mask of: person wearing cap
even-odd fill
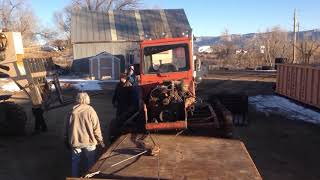
[[[135,111],[137,111],[139,107],[140,99],[140,89],[138,85],[138,82],[136,76],[134,72],[134,66],[130,65],[128,71],[127,76],[127,80],[131,83],[133,87],[132,90],[132,95],[130,101],[131,99],[131,104],[132,104],[134,108],[135,106]]]
[[[85,165],[86,171],[94,164],[96,156],[96,146],[99,145],[103,148],[105,147],[102,135],[101,130],[99,119],[96,112],[90,105],[90,98],[87,93],[83,92],[78,94],[76,98],[77,103],[78,104],[74,106],[70,115],[66,123],[66,132],[65,136],[66,144],[72,151],[72,177],[79,177],[80,173],[80,162],[82,152],[85,156],[87,161]]]
[[[127,78],[132,85],[135,86],[137,85],[137,81],[134,71],[134,66],[130,65],[132,66],[129,66],[127,74],[128,77]]]

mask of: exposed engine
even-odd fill
[[[181,81],[167,81],[160,85],[156,86],[151,92],[148,104],[148,118],[153,122],[171,122],[179,120],[184,120],[186,117],[187,109],[191,109],[187,107],[185,102],[189,99],[193,97],[189,90],[188,85]]]

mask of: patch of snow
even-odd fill
[[[272,69],[270,70],[252,70],[255,72],[277,72],[277,70]]]
[[[102,86],[101,88],[100,83],[112,83],[119,82],[119,80],[91,80],[75,78],[59,78],[60,85],[62,86],[63,83],[70,83],[72,86],[81,91],[91,91],[102,90]],[[49,78],[48,80],[50,80]]]
[[[99,81],[93,80],[89,80],[85,81],[81,81],[77,83],[71,85],[74,85],[72,86],[81,91],[89,91],[102,90],[101,86],[99,85]]]
[[[8,92],[16,92],[20,91],[20,89],[12,80],[5,78],[3,79],[1,79],[0,82],[0,90]]]
[[[95,80],[91,80],[76,78],[59,78],[60,86],[63,86],[63,84],[68,83],[72,84],[70,85],[72,86],[80,91],[91,91],[102,90],[101,86],[98,84],[104,82],[104,81]],[[48,82],[49,81],[53,80],[51,78],[47,78]],[[54,85],[53,84],[52,89],[54,89]]]
[[[83,82],[92,81],[96,81],[98,80],[93,80],[81,79],[77,79],[69,78],[71,79],[67,78],[59,78],[59,81],[62,82]],[[48,80],[52,80],[50,79],[48,78]]]
[[[296,120],[300,120],[320,125],[320,112],[315,111],[297,104],[290,100],[283,97],[278,96],[274,95],[259,95],[257,96],[253,96],[249,97],[249,104],[253,105],[257,111],[265,113],[267,115],[272,114],[270,113],[278,114],[282,115],[290,119]]]

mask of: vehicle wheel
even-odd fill
[[[22,107],[12,102],[3,102],[5,103],[0,103],[0,134],[3,135],[24,135],[25,133],[25,127],[27,119],[27,115],[26,114]]]

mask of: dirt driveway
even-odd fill
[[[30,105],[23,94],[18,94],[14,96],[13,100],[24,106],[27,111],[28,116],[27,129],[27,135],[23,137],[0,137],[0,180],[63,180],[70,172],[70,152],[65,148],[64,141],[64,135],[65,115],[71,110],[72,105],[50,111],[44,114],[47,121],[49,130],[48,132],[38,135],[33,136],[31,135],[34,125],[34,121],[30,109]],[[101,94],[96,95],[91,98],[91,105],[95,108],[100,119],[103,133],[106,140],[108,139],[108,132],[107,127],[110,121],[114,116],[114,109],[111,104],[112,91],[108,90],[106,91],[102,91]]]
[[[316,180],[320,179],[319,163],[320,161],[320,127],[316,125],[288,118],[274,114],[266,114],[256,111],[254,107],[249,106],[249,126],[236,128],[235,136],[244,142],[250,154],[263,178],[269,180],[291,180],[312,179]],[[199,86],[199,93],[202,97],[206,97],[210,94],[246,94],[250,96],[261,95],[272,95],[275,81],[274,76],[270,80],[270,73],[256,75],[244,73],[240,74],[232,73],[224,73],[220,72],[211,74]]]
[[[236,128],[236,137],[243,140],[257,167],[264,179],[276,180],[281,179],[320,179],[319,163],[320,161],[320,127],[302,122],[295,121],[273,115],[266,116],[265,114],[256,112],[251,106],[249,109],[249,126]],[[49,132],[35,136],[30,136],[33,126],[33,120],[30,111],[28,112],[29,120],[27,125],[28,135],[24,137],[0,137],[0,180],[61,180],[68,176],[70,171],[70,159],[69,152],[65,147],[63,142],[64,122],[65,114],[73,107],[70,105],[49,112],[45,115],[48,121]],[[228,79],[215,79],[215,75],[209,75],[208,79],[199,85],[199,94],[205,98],[208,94],[225,92],[230,93],[245,93],[249,95],[266,94],[272,94],[273,82],[259,81],[259,78],[254,81]],[[105,137],[107,140],[108,132],[107,128],[110,121],[114,116],[114,110],[111,105],[111,101],[112,91],[106,90],[100,94],[92,97],[92,105],[96,110],[100,118]],[[14,100],[22,104],[30,110],[30,104],[20,94]]]

